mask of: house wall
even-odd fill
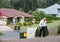
[[[2,16],[1,18],[0,16],[0,25],[6,25],[7,23],[7,17],[6,16]]]

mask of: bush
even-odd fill
[[[46,23],[52,23],[52,20],[47,20]]]
[[[4,34],[0,32],[0,36],[4,35]]]
[[[35,33],[35,37],[39,37],[40,30],[38,29],[40,28],[37,28]],[[49,32],[47,28],[47,25],[45,31],[45,36],[48,36]]]
[[[23,22],[24,26],[28,26],[26,25],[30,26],[33,24],[30,22],[24,22],[24,24]]]
[[[28,22],[24,22],[23,25],[26,26],[28,25]]]
[[[35,15],[35,19],[38,21],[39,21],[45,17],[45,12],[36,10],[37,11],[34,11],[31,13],[34,17]]]
[[[39,37],[39,32],[40,34],[39,26],[36,30],[35,35],[35,37]]]
[[[23,23],[19,22],[18,21],[17,26],[22,26],[22,24]]]
[[[49,34],[49,32],[47,27],[46,25],[45,32],[45,36],[48,36]]]
[[[33,18],[25,18],[25,21],[28,22],[32,21]]]
[[[34,23],[39,24],[40,21],[37,21]]]
[[[33,24],[30,22],[27,24],[30,26]]]
[[[60,26],[59,24],[57,34],[60,34]]]

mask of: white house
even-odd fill
[[[53,5],[48,7],[44,9],[45,8],[41,9],[43,8],[38,8],[38,10],[43,11],[47,14],[56,15],[58,17],[60,17],[60,5],[59,4],[55,4]]]

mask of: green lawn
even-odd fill
[[[58,27],[56,26],[60,25],[60,20],[55,20],[51,23],[49,23],[47,24],[48,28]]]
[[[60,25],[60,20],[56,20],[52,21],[52,23],[48,23],[47,26],[48,28],[52,28],[57,26]],[[36,28],[40,25],[38,24],[34,24],[30,26],[22,26],[21,29],[24,30],[27,28]],[[10,24],[9,26],[13,28],[12,24],[11,26]]]

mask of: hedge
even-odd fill
[[[0,36],[3,36],[4,34],[0,32]]]
[[[35,37],[39,37],[39,32],[40,32],[39,28],[37,28],[35,33]],[[49,32],[47,27],[46,25],[45,36],[48,36],[49,34]]]
[[[57,34],[60,34],[60,26],[59,24]]]

